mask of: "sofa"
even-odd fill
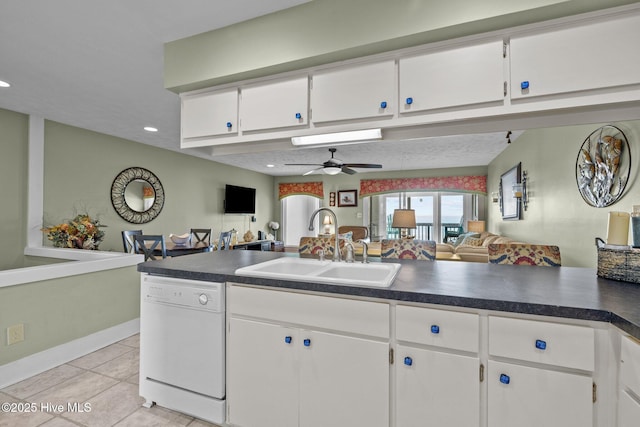
[[[521,243],[510,238],[498,235],[486,231],[481,233],[472,233],[472,232],[461,234],[458,238],[455,243],[438,243],[436,246],[436,260],[442,260],[460,261],[488,263],[488,244],[504,244]]]

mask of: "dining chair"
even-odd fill
[[[123,248],[125,253],[134,253],[134,241],[133,236],[137,235],[141,235],[143,234],[142,230],[124,230],[120,233],[122,234]]]
[[[544,245],[517,243],[505,244],[492,244],[488,244],[488,262],[492,264],[502,264],[539,266],[556,267],[561,267],[561,256],[559,247],[551,245]]]
[[[193,243],[204,243],[208,245],[210,244],[212,228],[191,228],[190,234],[194,237],[195,237],[196,241],[194,242],[192,241]]]
[[[229,250],[230,248],[230,244],[232,233],[231,231],[226,231],[220,233],[217,249],[220,250]]]
[[[145,261],[158,259],[158,250],[163,259],[167,257],[167,251],[164,235],[134,235],[135,247],[135,253],[144,255]]]
[[[381,242],[381,258],[386,259],[410,259],[426,261],[435,261],[436,257],[436,242],[431,240],[401,239],[383,239]]]

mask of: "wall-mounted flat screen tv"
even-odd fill
[[[243,187],[226,184],[225,189],[224,214],[255,214],[255,203],[256,189],[252,188]]]

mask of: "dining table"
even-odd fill
[[[178,244],[168,239],[165,244],[166,246],[166,255],[169,257],[174,257],[187,255],[204,252],[209,252],[213,250],[215,246],[211,243],[203,242],[188,242],[184,244]],[[154,250],[154,254],[161,255],[161,251],[158,247],[158,249]]]

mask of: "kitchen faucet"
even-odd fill
[[[314,226],[313,222],[318,213],[322,211],[326,211],[330,215],[332,216],[335,227],[336,234],[334,251],[333,260],[338,262],[341,260],[340,257],[339,236],[337,232],[338,230],[338,223],[337,218],[334,212],[328,208],[323,207],[314,211],[311,216],[309,224],[309,231],[314,231]]]

